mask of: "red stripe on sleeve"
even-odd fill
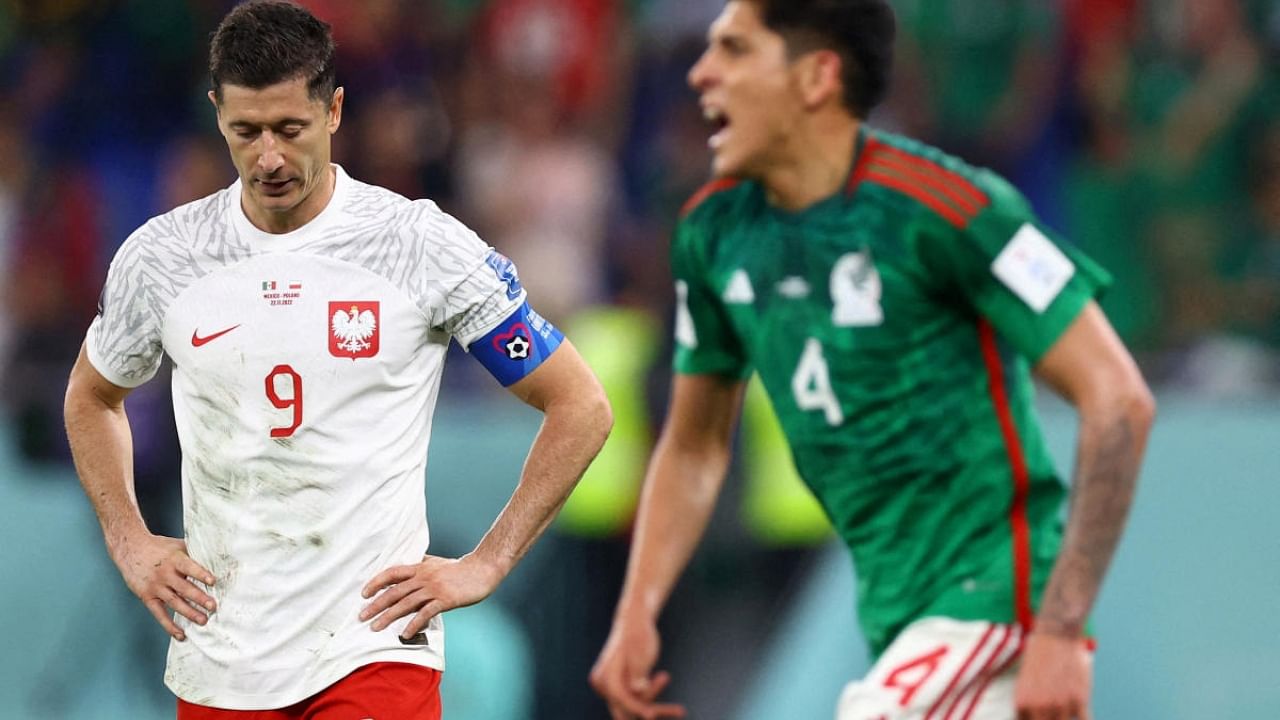
[[[943,196],[964,213],[971,216],[977,214],[983,206],[972,202],[971,197],[931,172],[928,165],[922,163],[910,163],[887,152],[872,159],[874,164],[902,175],[926,187],[935,193]]]
[[[988,197],[971,182],[955,172],[946,169],[934,162],[924,158],[916,156],[897,148],[883,144],[880,146],[882,155],[890,156],[908,164],[918,167],[922,170],[938,177],[966,197],[971,205],[981,208],[990,203]]]
[[[968,226],[969,218],[950,206],[927,190],[916,184],[897,176],[887,174],[873,166],[866,174],[866,178],[885,186],[899,191],[917,200],[941,216],[956,228],[963,229]]]
[[[1029,478],[1024,455],[1007,394],[1003,366],[997,346],[993,326],[983,317],[978,324],[979,339],[988,375],[990,395],[1000,426],[1013,478],[1013,498],[1009,513],[1013,547],[1015,610],[1017,621],[1024,631],[1029,631],[1034,619],[1030,599],[1030,534],[1026,511],[1026,501],[1029,488]]]

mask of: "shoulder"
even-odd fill
[[[344,179],[346,186],[342,201],[342,212],[349,220],[378,222],[393,227],[411,223],[413,219],[413,209],[415,201],[387,188],[358,180],[347,175]]]
[[[228,207],[234,196],[234,185],[199,199],[178,206],[166,212],[151,218],[129,235],[117,251],[115,263],[137,262],[144,258],[156,258],[176,253],[190,252],[193,240],[207,234],[218,234],[226,229]]]
[[[730,229],[752,216],[751,205],[759,194],[752,191],[755,182],[730,178],[722,178],[707,183],[690,197],[681,209],[672,240],[672,251],[677,256],[689,253],[699,256],[713,255],[720,238]]]
[[[221,222],[225,220],[227,211],[233,201],[238,201],[239,193],[239,183],[233,184],[204,197],[176,207],[155,219],[165,218],[176,226],[189,227],[198,227],[214,221]]]
[[[410,199],[389,189],[352,179],[345,210],[347,214],[392,230],[404,239],[416,243],[424,243],[448,247],[465,246],[481,242],[475,233],[464,223],[444,210],[432,199]]]
[[[870,130],[853,179],[870,199],[899,204],[911,214],[933,216],[957,229],[965,230],[978,216],[992,212],[1022,211],[1027,203],[1012,185],[992,171],[972,165],[933,146],[892,133]]]
[[[690,222],[705,223],[714,222],[728,211],[737,210],[750,195],[751,182],[733,178],[719,178],[706,183],[685,201],[679,212],[679,219],[682,224]]]

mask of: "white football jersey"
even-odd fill
[[[419,562],[428,548],[424,487],[429,431],[449,338],[467,347],[521,307],[526,297],[511,271],[490,260],[492,248],[430,201],[415,201],[352,179],[337,166],[336,188],[328,206],[307,225],[287,234],[268,234],[251,225],[240,206],[241,183],[150,220],[123,244],[110,267],[100,314],[88,331],[87,354],[94,367],[113,383],[132,388],[153,377],[164,354],[173,362],[173,399],[183,457],[182,478],[186,540],[191,557],[214,574],[218,610],[203,628],[178,616],[188,640],[171,643],[165,682],[179,697],[193,703],[231,709],[275,709],[303,700],[368,662],[409,662],[443,670],[443,627],[438,617],[413,645],[398,639],[409,617],[376,634],[359,617],[362,586],[387,567]]]

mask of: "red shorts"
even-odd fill
[[[440,720],[442,712],[439,691],[441,671],[417,665],[392,662],[380,662],[361,667],[315,695],[288,707],[270,710],[228,710],[195,705],[179,699],[177,707],[177,720],[355,720],[365,718],[380,720]]]

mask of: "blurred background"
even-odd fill
[[[1162,404],[1132,522],[1099,604],[1095,708],[1100,719],[1280,718],[1280,529],[1280,30],[1280,2],[1260,0],[897,0],[901,29],[894,93],[872,124],[914,135],[1011,178],[1045,218],[1112,271],[1118,282],[1102,303],[1155,386]],[[603,378],[618,416],[614,435],[553,528],[490,602],[451,613],[444,704],[451,720],[602,718],[606,712],[585,683],[620,588],[638,483],[665,404],[669,376],[667,240],[680,204],[707,179],[706,129],[684,80],[721,0],[309,0],[304,3],[334,26],[347,109],[334,156],[354,177],[415,197],[431,197],[516,261],[538,311],[565,329]],[[64,384],[116,247],[145,219],[220,188],[235,179],[205,94],[207,39],[231,0],[8,0],[0,4],[0,623],[0,718],[172,718],[173,699],[160,684],[166,638],[120,581],[71,467],[60,416]],[[688,704],[692,718],[830,718],[840,686],[868,667],[854,614],[851,565],[797,479],[766,401],[757,390],[747,404],[735,466],[711,529],[664,616],[664,665],[676,675],[669,695]],[[434,553],[459,554],[471,549],[509,494],[538,421],[463,353],[453,352],[435,424],[427,484]],[[131,395],[138,491],[152,531],[180,535],[178,456],[164,377]],[[1046,429],[1064,475],[1071,467],[1074,415],[1046,396]]]

